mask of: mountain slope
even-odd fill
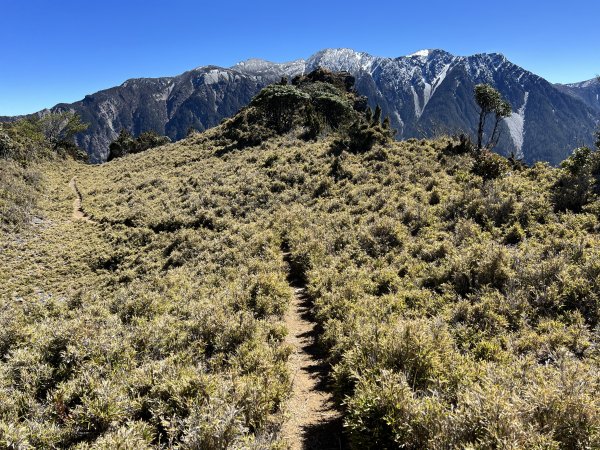
[[[93,162],[106,161],[109,144],[123,127],[137,134],[148,129],[167,135],[174,140],[182,139],[191,127],[201,131],[217,124],[224,118],[232,115],[243,106],[263,87],[280,79],[308,72],[320,66],[330,70],[346,70],[355,77],[358,92],[367,96],[372,106],[381,105],[384,114],[390,116],[393,127],[398,130],[397,139],[432,136],[442,133],[473,130],[477,119],[477,108],[472,98],[473,85],[484,82],[494,84],[513,105],[514,115],[503,122],[503,133],[498,150],[505,154],[514,153],[528,162],[543,160],[556,164],[566,157],[575,146],[591,143],[591,135],[600,112],[585,104],[592,94],[573,95],[580,88],[555,86],[541,78],[515,65],[499,54],[482,54],[465,57],[452,55],[442,50],[423,50],[412,55],[396,58],[381,58],[347,49],[326,49],[306,59],[279,64],[253,58],[227,69],[212,66],[198,68],[175,77],[130,80],[117,87],[93,94],[74,104],[59,104],[53,110],[73,109],[92,125],[78,140],[88,152]]]
[[[23,231],[0,230],[0,448],[147,449],[237,449],[328,448],[308,445],[316,435],[330,435],[334,408],[339,407],[345,437],[333,447],[358,449],[405,448],[431,450],[458,448],[579,449],[600,448],[599,308],[600,300],[600,202],[592,173],[598,173],[600,153],[579,152],[565,168],[521,165],[445,137],[434,141],[412,139],[367,147],[339,149],[339,139],[352,137],[357,119],[382,125],[350,101],[354,93],[323,81],[328,75],[335,82],[349,78],[318,72],[288,85],[271,85],[233,118],[202,134],[97,166],[65,161],[40,161],[38,219]],[[301,349],[304,370],[332,397],[304,405],[297,394],[294,355]],[[336,112],[350,120],[334,131],[330,127],[308,142],[294,123],[305,123],[316,110],[328,124],[336,123]],[[241,136],[249,130],[263,130],[266,139],[252,146],[232,145],[229,135]],[[269,114],[280,107],[294,116],[286,131],[279,127],[280,114]],[[290,312],[307,323],[296,329],[289,320]],[[298,404],[311,419],[293,414]],[[23,173],[23,183],[36,183]],[[312,357],[318,351],[325,364]]]
[[[592,79],[583,82],[567,84],[556,84],[555,87],[562,91],[583,101],[591,108],[600,113],[600,79]]]
[[[543,160],[556,164],[567,156],[575,145],[591,142],[591,137],[595,124],[595,113],[580,101],[560,91],[545,80],[513,64],[500,54],[482,54],[466,57],[458,57],[441,50],[425,50],[409,56],[392,59],[375,57],[350,51],[326,50],[308,59],[308,69],[320,65],[332,70],[347,70],[357,77],[357,88],[360,93],[368,96],[371,104],[381,104],[384,114],[390,116],[393,126],[398,129],[398,138],[431,136],[441,132],[469,131],[475,128],[477,117],[477,107],[473,99],[473,87],[480,82],[494,85],[513,106],[513,115],[504,121],[503,137],[498,148],[504,154],[514,153],[529,162]]]

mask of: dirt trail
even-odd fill
[[[72,219],[77,220],[85,221],[91,223],[96,223],[95,221],[85,214],[82,208],[82,195],[77,186],[76,177],[74,177],[70,180],[69,185],[75,194],[76,197],[73,202],[73,206]]]
[[[327,368],[318,351],[316,325],[312,316],[310,299],[306,295],[304,282],[294,272],[290,260],[290,254],[284,250],[284,259],[290,268],[288,280],[294,291],[294,300],[285,317],[285,322],[289,333],[286,342],[294,347],[289,362],[293,382],[292,395],[288,404],[289,418],[284,425],[282,433],[292,450],[319,450],[340,449],[345,448],[342,437],[342,421],[340,413],[336,410],[331,395],[324,387]]]

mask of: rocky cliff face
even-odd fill
[[[595,84],[557,86],[515,65],[499,54],[482,54],[464,57],[456,56],[441,50],[424,50],[411,55],[395,58],[377,57],[347,49],[327,49],[319,52],[307,59],[279,64],[253,58],[229,68],[201,67],[174,77],[128,80],[120,86],[90,95],[73,104],[58,104],[53,110],[74,110],[92,125],[79,139],[79,144],[88,151],[93,162],[106,161],[109,144],[123,127],[135,134],[151,129],[176,140],[185,136],[190,128],[201,130],[214,126],[246,105],[261,88],[285,76],[289,77],[308,72],[320,66],[333,71],[344,70],[354,74],[358,92],[368,97],[372,107],[379,103],[397,131],[397,138],[426,137],[441,133],[473,130],[477,120],[477,108],[472,96],[475,84],[484,82],[494,85],[513,106],[513,115],[503,122],[503,134],[497,150],[505,154],[513,153],[529,162],[541,160],[556,164],[566,157],[575,146],[589,143],[600,112]]]

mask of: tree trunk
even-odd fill
[[[480,111],[478,130],[477,143],[477,149],[480,150],[482,149],[483,139],[483,134],[485,122],[486,114],[483,108],[482,107],[481,113]]]
[[[499,131],[499,124],[501,120],[501,117],[497,115],[496,118],[493,131],[491,137],[486,146],[487,149],[490,150],[494,148],[496,146],[500,136]]]

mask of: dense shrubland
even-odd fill
[[[153,131],[148,131],[141,133],[138,137],[134,138],[128,130],[122,129],[118,136],[109,146],[108,161],[128,155],[138,153],[166,144],[170,142],[170,138],[166,136],[162,136]]]
[[[341,128],[313,113],[321,127],[316,141],[305,136],[314,124],[305,117],[320,109],[309,84],[276,85],[235,118],[206,133],[97,167],[70,164],[50,168],[45,184],[49,199],[44,205],[55,225],[16,244],[6,232],[2,234],[7,266],[0,278],[0,448],[263,448],[283,446],[277,434],[289,388],[282,316],[291,297],[280,248],[290,248],[293,267],[305,281],[322,331],[321,344],[331,365],[331,386],[344,413],[345,428],[353,448],[495,448],[580,449],[600,447],[599,361],[600,243],[596,191],[596,151],[578,151],[558,169],[540,163],[530,168],[492,154],[475,152],[467,139],[395,142],[385,139],[357,149],[347,144],[354,122],[386,131],[366,109]],[[304,116],[266,115],[259,105],[273,94],[307,103]],[[98,223],[67,223],[71,200],[66,183],[76,171],[85,211]],[[335,102],[348,100],[340,111],[359,113],[343,79],[315,86],[321,94],[334,86]],[[266,134],[251,142],[255,129]]]
[[[15,160],[23,164],[42,158],[42,159],[57,155],[64,156],[69,156],[82,160],[88,159],[85,152],[77,147],[74,142],[74,136],[88,128],[86,124],[82,123],[79,116],[71,112],[63,112],[31,116],[11,122],[0,122],[0,158]]]
[[[289,85],[287,79],[264,89],[251,101],[250,105],[233,118],[223,123],[220,144],[225,145],[221,152],[258,145],[271,138],[290,133],[308,142],[335,132],[339,137],[334,146],[334,151],[344,148],[354,151],[366,151],[376,143],[386,143],[392,139],[393,133],[388,119],[381,122],[381,110],[378,106],[374,118],[367,104],[367,98],[357,95],[354,89],[354,78],[346,73],[333,73],[320,68],[308,74],[295,77]]]
[[[599,446],[599,428],[597,331],[599,298],[597,215],[586,213],[556,213],[552,194],[555,177],[565,176],[559,171],[540,165],[487,180],[472,172],[477,159],[470,155],[444,156],[441,143],[408,142],[388,149],[385,163],[347,155],[346,170],[354,174],[331,189],[331,196],[316,207],[298,206],[287,226],[291,249],[304,262],[309,285],[333,368],[333,386],[346,411],[346,424],[352,443],[358,448],[462,448],[593,448]]]
[[[35,209],[41,189],[42,174],[39,169],[39,164],[54,160],[73,159],[85,160],[85,153],[76,147],[73,141],[74,135],[86,128],[77,115],[65,111],[65,113],[50,113],[43,116],[34,116],[7,123],[0,123],[0,231],[19,231],[30,221]]]

